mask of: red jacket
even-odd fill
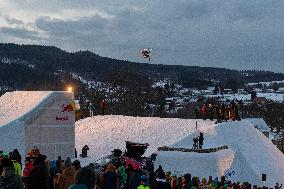
[[[25,167],[23,171],[23,177],[29,177],[30,176],[30,172],[33,168],[33,166],[32,162],[28,162],[30,163],[26,163]]]
[[[104,109],[106,106],[106,102],[104,100],[100,102],[100,108]]]

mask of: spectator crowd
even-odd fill
[[[57,160],[49,161],[45,155],[41,154],[37,148],[33,148],[25,159],[25,164],[21,165],[22,159],[17,149],[7,155],[2,151],[0,151],[0,189],[85,189],[271,189],[264,186],[259,186],[253,185],[247,182],[243,183],[229,181],[224,175],[220,178],[216,177],[214,180],[212,176],[208,178],[203,177],[201,178],[195,177],[188,173],[180,177],[164,171],[161,165],[159,165],[158,169],[154,171],[153,158],[147,160],[143,167],[135,167],[131,164],[127,164],[119,158],[120,161],[112,161],[102,166],[98,166],[98,164],[90,163],[89,165],[82,167],[79,160],[74,160],[73,163],[69,157],[64,160],[59,156]],[[282,185],[276,183],[274,189],[281,189]]]

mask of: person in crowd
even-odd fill
[[[72,185],[67,188],[69,189],[94,189],[96,185],[96,175],[94,171],[88,167],[83,167],[78,170],[75,175],[75,184]]]
[[[192,180],[192,184],[191,189],[198,189],[199,188],[199,184],[198,177],[193,177]]]
[[[56,163],[57,170],[56,175],[57,173],[61,174],[63,170],[63,165],[62,167],[63,161],[61,156],[58,156],[58,160],[57,158]]]
[[[218,103],[215,107],[215,112],[217,121],[216,122],[216,123],[220,123],[221,121],[220,110],[220,106]]]
[[[226,179],[225,176],[221,176],[220,181],[218,187],[219,188],[221,187],[219,186],[223,186],[227,183],[225,179]]]
[[[74,160],[74,163],[73,161],[72,166],[74,166],[74,167],[76,171],[80,169],[81,167],[80,161],[78,160]]]
[[[86,145],[82,148],[82,152],[81,156],[82,158],[86,158],[87,156],[87,152],[89,149],[90,148]]]
[[[29,185],[29,181],[30,173],[33,168],[33,161],[36,159],[31,157],[26,157],[25,160],[25,166],[23,172],[23,181],[25,188],[25,189],[29,189],[30,188]]]
[[[103,176],[103,189],[118,189],[119,187],[119,180],[117,175],[115,171],[116,168],[115,167],[112,163],[109,163],[105,172]]]
[[[22,169],[22,162],[21,164],[22,158],[18,150],[19,149],[14,149],[10,158],[11,158],[11,160],[17,161],[20,165],[21,167],[21,171]]]
[[[207,113],[206,104],[203,104],[201,108],[201,110],[202,116],[204,120],[207,119]]]
[[[58,178],[56,182],[56,189],[68,189],[68,187],[74,184],[75,180],[74,181],[75,173],[75,169],[72,165],[71,159],[68,156],[67,158],[64,162],[64,168],[61,175]]]
[[[209,103],[208,108],[208,115],[210,120],[213,121],[214,116],[213,111],[214,111],[213,104],[211,103]]]
[[[57,160],[52,160],[50,163],[49,168],[50,166],[49,170],[50,176],[53,178],[55,178],[58,172],[57,169],[57,162],[56,164]]]
[[[172,189],[177,189],[178,185],[177,181],[178,183],[176,175],[174,175],[171,177],[171,181],[170,184]]]
[[[155,185],[155,189],[171,189],[171,187],[170,183],[166,180],[166,177],[162,178],[156,178]]]
[[[199,145],[199,149],[202,149],[204,139],[203,134],[204,133],[200,132],[199,141],[198,140]]]
[[[22,177],[16,173],[15,172],[13,164],[9,159],[5,158],[1,160],[1,164],[3,168],[2,174],[0,177],[0,188],[9,189],[24,189],[24,186],[22,181]]]
[[[230,110],[231,114],[230,119],[234,121],[235,119],[236,121],[236,104],[234,100],[233,99],[230,103]]]
[[[101,115],[105,115],[106,103],[106,102],[103,98],[100,103]]]
[[[155,172],[156,176],[156,179],[155,184],[154,184],[156,189],[166,189],[170,188],[170,184],[166,179],[166,175],[161,165],[160,164],[158,168]]]
[[[18,161],[15,160],[13,156],[11,160],[11,161],[13,165],[14,169],[16,173],[17,174],[21,176],[22,176],[22,171],[20,162],[19,164]]]
[[[212,182],[212,176],[209,176],[207,184],[210,185]]]
[[[159,165],[157,170],[155,172],[157,178],[161,179],[165,179],[166,178],[165,173],[161,165]]]
[[[129,189],[129,182],[131,177],[134,172],[133,166],[130,164],[128,164],[126,169],[127,179],[127,185]]]
[[[54,189],[54,185],[53,176],[51,176],[52,171],[51,170],[51,162],[50,161],[46,159],[44,162],[47,168],[48,172],[48,179],[49,189]]]
[[[198,119],[200,118],[200,111],[198,107],[199,106],[195,106],[194,108],[195,118]]]
[[[218,181],[216,180],[212,180],[211,185],[210,183],[210,188],[213,189],[217,189],[218,187]]]
[[[126,172],[125,167],[124,165],[121,165],[118,169],[119,183],[120,189],[125,189],[127,185],[127,176]]]
[[[46,157],[45,155],[40,154],[35,160],[33,163],[33,168],[30,172],[29,182],[30,186],[30,189],[49,189],[49,174],[48,169],[45,163]]]
[[[225,105],[226,104],[222,103],[220,109],[220,116],[221,120],[225,120],[225,112],[226,110]]]
[[[191,149],[198,149],[198,137],[194,138],[193,139],[193,148]]]
[[[201,189],[210,189],[210,184],[209,186],[205,177],[202,177],[200,188]]]
[[[182,189],[182,177],[178,177],[177,180],[177,189]]]
[[[182,184],[181,189],[190,189],[191,187],[191,174],[187,173],[189,174],[185,174],[182,178]]]
[[[139,169],[135,169],[130,178],[129,183],[129,189],[137,189],[137,188],[139,185],[141,181],[141,177],[140,174],[141,176],[141,171]]]
[[[104,185],[103,187],[104,181],[104,174],[107,168],[107,165],[103,165],[100,170],[98,176],[98,183],[97,184],[99,189],[103,189]]]

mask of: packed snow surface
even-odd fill
[[[0,101],[0,127],[12,122],[16,120],[27,113],[31,111],[37,106],[46,98],[51,94],[51,92],[45,91],[17,91],[13,92],[8,92],[1,96]]]
[[[161,164],[167,170],[175,174],[183,174],[189,171],[192,175],[201,176],[219,176],[233,172],[237,173],[229,179],[243,182],[246,181],[257,184],[264,184],[268,186],[272,186],[277,182],[284,184],[284,155],[258,130],[254,126],[251,122],[246,120],[216,124],[212,121],[206,120],[183,119],[146,117],[111,116],[98,116],[91,118],[87,118],[76,122],[75,134],[76,138],[76,147],[79,151],[86,143],[90,148],[88,154],[89,158],[81,159],[83,164],[94,161],[111,153],[112,150],[117,148],[125,150],[125,141],[131,141],[143,143],[149,143],[149,147],[146,152],[146,156],[156,152],[158,153],[157,159],[155,165]],[[204,148],[212,148],[225,145],[228,145],[229,149],[207,154],[199,154],[194,152],[157,152],[158,147],[165,146],[192,148],[192,138],[198,136],[200,132],[204,132]],[[268,181],[262,183],[261,178],[262,174],[267,174]]]
[[[144,143],[148,143],[149,146],[145,154],[147,156],[157,151],[157,148],[166,145],[170,145],[175,143],[185,137],[194,132],[196,123],[197,122],[198,127],[203,127],[214,124],[212,121],[176,119],[164,119],[152,117],[140,117],[120,116],[113,115],[109,116],[96,116],[92,118],[87,118],[76,122],[75,132],[76,142],[76,148],[81,149],[86,144],[90,147],[89,156],[93,158],[92,160],[96,160],[102,157],[110,154],[113,149],[120,149],[125,150],[125,141],[130,141]]]

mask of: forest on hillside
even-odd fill
[[[124,60],[120,60],[103,57],[89,51],[82,51],[71,53],[67,52],[56,47],[49,46],[31,45],[4,44],[0,42],[0,88],[11,90],[63,90],[68,83],[75,83],[78,92],[80,90],[84,91],[80,83],[76,82],[70,77],[70,73],[75,73],[91,81],[108,81],[111,75],[113,81],[117,82],[122,81],[127,85],[132,83],[129,79],[134,77],[139,78],[145,78],[150,82],[161,79],[166,78],[182,85],[183,87],[192,88],[204,89],[210,86],[214,86],[217,82],[226,88],[230,88],[234,89],[243,87],[244,83],[264,81],[284,80],[284,74],[265,71],[259,71],[253,70],[247,71],[239,71],[222,68],[203,67],[193,66],[165,65],[155,65],[147,63],[137,63]]]

